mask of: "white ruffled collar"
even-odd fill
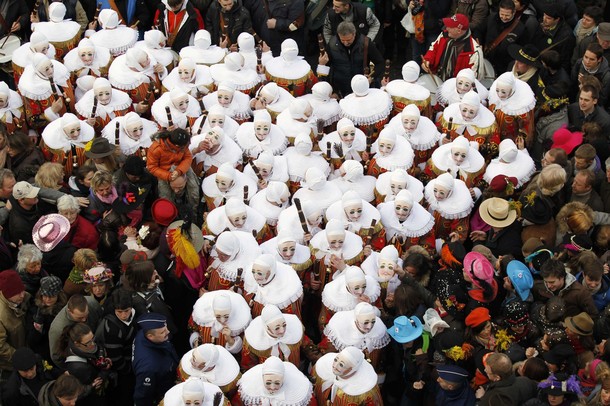
[[[260,286],[254,279],[252,272],[246,272],[244,276],[244,291],[255,294],[254,300],[264,305],[271,304],[276,305],[279,309],[283,309],[300,299],[303,295],[303,287],[298,275],[291,266],[281,263],[276,263],[276,272],[273,278],[265,286]]]
[[[194,76],[188,83],[180,79],[177,68],[175,68],[163,79],[162,83],[165,88],[169,90],[176,88],[182,89],[185,92],[194,96],[197,91],[196,87],[207,87],[213,84],[213,80],[210,74],[210,68],[204,65],[197,65],[195,68]]]
[[[244,120],[249,119],[251,115],[251,111],[249,106],[250,100],[249,96],[237,90],[234,93],[232,101],[229,106],[224,108],[225,114],[237,120]],[[218,104],[217,91],[203,97],[203,101],[205,108],[209,111],[212,106]]]
[[[434,188],[435,180],[431,180],[425,187],[425,196],[431,210],[439,212],[439,213],[443,218],[451,220],[464,218],[470,214],[474,205],[469,189],[463,181],[459,179],[454,179],[454,187],[451,194],[445,200],[439,201],[435,198],[433,190]]]
[[[122,90],[131,90],[136,88],[143,83],[149,83],[152,77],[154,77],[154,73],[153,66],[157,63],[155,59],[149,56],[150,62],[149,67],[139,72],[134,71],[129,68],[126,63],[126,55],[122,55],[115,58],[110,66],[108,74],[108,80],[111,82],[112,86]]]
[[[277,125],[272,124],[269,132],[266,138],[261,142],[255,135],[254,122],[247,122],[242,124],[241,124],[235,135],[236,142],[242,150],[247,152],[252,156],[257,157],[262,151],[268,151],[274,155],[281,154],[286,148],[288,144],[288,140],[282,130]]]
[[[276,261],[289,265],[295,264],[298,265],[302,264],[310,260],[311,256],[311,252],[309,248],[297,242],[296,247],[295,253],[289,262],[283,259],[279,252],[279,249],[276,236],[261,245],[261,249],[263,253],[274,255]]]
[[[278,97],[272,102],[267,104],[266,108],[272,116],[277,115],[289,107],[291,102],[295,99],[287,90],[281,87],[278,87]]]
[[[352,309],[348,311],[341,311],[334,314],[329,321],[324,330],[324,334],[331,342],[336,349],[340,351],[349,346],[353,346],[361,350],[366,350],[370,353],[375,350],[383,348],[390,343],[390,337],[382,320],[377,316],[374,326],[371,331],[365,334],[360,331],[356,325],[356,318]]]
[[[450,78],[445,81],[439,88],[436,94],[437,102],[444,106],[447,106],[451,104],[461,102],[463,95],[458,94],[456,87],[456,78]],[[476,91],[479,96],[481,103],[485,104],[489,94],[489,92],[485,86],[479,81],[475,78]]]
[[[359,220],[355,222],[350,221],[345,213],[343,206],[342,201],[338,201],[332,204],[326,211],[326,220],[335,219],[341,221],[346,229],[351,232],[358,233],[362,228],[369,229],[371,225],[372,219],[379,223],[381,216],[377,209],[365,200],[362,198],[362,214]]]
[[[117,117],[109,122],[102,131],[101,135],[108,140],[111,145],[116,145],[116,123],[119,122],[119,145],[122,153],[127,156],[132,155],[140,148],[148,148],[151,146],[152,142],[151,136],[155,134],[158,130],[158,125],[153,121],[143,118],[142,117],[143,127],[142,135],[139,140],[135,140],[129,137],[123,124],[124,120],[124,117]]]
[[[348,290],[345,275],[339,275],[333,280],[326,284],[322,293],[322,302],[328,309],[334,312],[342,311],[353,310],[359,302],[358,298],[351,294]],[[368,275],[365,275],[366,283],[366,288],[364,294],[369,298],[370,303],[374,303],[379,297],[381,290],[379,283]]]
[[[201,115],[201,110],[198,101],[192,96],[187,94],[188,100],[189,100],[186,112],[182,112],[175,107],[171,99],[169,92],[166,92],[154,102],[151,108],[151,113],[156,122],[162,127],[169,127],[168,116],[166,112],[166,107],[170,107],[170,112],[173,124],[181,128],[186,128],[189,118],[197,117]]]
[[[258,243],[251,233],[248,233],[240,231],[233,231],[232,233],[238,237],[240,245],[238,253],[234,258],[224,262],[218,260],[215,249],[212,250],[211,258],[212,262],[211,266],[217,270],[221,278],[228,280],[232,282],[236,279],[239,267],[243,269],[242,278],[243,279],[245,274],[251,273],[252,262],[261,254],[260,248]]]
[[[120,25],[115,28],[110,30],[106,29],[102,29],[91,35],[90,40],[97,46],[108,48],[112,56],[116,57],[125,53],[128,49],[133,47],[136,43],[138,38],[138,31],[128,27]]]
[[[386,172],[379,175],[376,182],[376,189],[379,194],[385,197],[385,201],[388,202],[393,201],[395,196],[393,194],[390,187],[391,183],[392,172]],[[423,199],[424,195],[423,192],[424,186],[420,180],[408,174],[407,175],[407,190],[412,194],[414,201],[419,202]]]
[[[259,364],[244,373],[238,384],[240,398],[245,405],[280,406],[307,406],[311,401],[313,394],[313,388],[311,382],[292,364],[288,362],[284,362],[285,370],[283,384],[280,392],[274,396],[269,395],[265,389],[263,379],[263,365]]]
[[[378,145],[379,139],[372,144],[371,151],[374,155],[375,161],[378,166],[383,169],[390,172],[398,168],[408,170],[412,167],[415,155],[411,145],[406,138],[401,137],[397,137],[394,147],[390,154],[386,156],[382,156],[378,152]]]
[[[394,210],[394,201],[382,203],[377,207],[381,215],[381,219],[387,231],[390,238],[398,234],[411,238],[420,237],[428,233],[434,226],[434,217],[418,203],[414,203],[409,217],[402,223],[398,220]]]
[[[56,89],[51,89],[51,85],[49,79],[44,79],[37,74],[34,66],[31,65],[26,66],[19,82],[18,89],[22,96],[34,100],[45,100],[58,90]],[[53,77],[55,85],[64,87],[68,86],[68,82],[70,75],[70,73],[62,63],[52,60],[54,71]]]
[[[253,69],[245,67],[238,71],[233,71],[227,68],[224,63],[219,63],[211,66],[210,68],[210,74],[214,81],[217,85],[225,81],[229,81],[233,83],[238,91],[242,91],[246,90],[248,91],[257,86],[261,81],[259,74]]]
[[[268,181],[275,181],[285,183],[288,181],[288,165],[286,160],[284,156],[278,155],[273,155],[273,161],[274,159],[272,170],[268,178],[265,179]],[[244,167],[243,172],[246,176],[248,176],[255,181],[258,182],[258,178],[252,168],[252,162]]]
[[[390,96],[395,97],[405,98],[409,100],[416,101],[424,101],[431,96],[430,90],[419,84],[415,83],[411,83],[401,79],[391,80],[385,87],[385,90]]]
[[[120,90],[112,89],[111,100],[107,105],[102,105],[101,103],[97,103],[95,114],[105,120],[109,115],[113,120],[115,117],[115,112],[128,109],[131,105],[132,101],[128,94]],[[94,88],[86,92],[80,100],[76,103],[75,107],[78,113],[83,117],[90,117],[93,111],[94,99]]]
[[[338,102],[342,111],[342,116],[348,118],[356,125],[367,125],[376,123],[382,120],[387,119],[393,107],[393,103],[389,94],[379,89],[371,88],[366,96],[356,96],[353,92]]]
[[[282,230],[286,230],[292,233],[299,243],[303,244],[305,242],[303,241],[304,233],[298,215],[297,210],[295,205],[290,205],[279,214],[277,229],[278,235]],[[307,227],[309,232],[314,236],[321,231],[319,226],[314,227],[307,222]]]
[[[221,295],[225,295],[229,297],[231,304],[231,310],[227,324],[230,329],[233,336],[238,336],[246,329],[252,320],[250,308],[243,297],[241,295],[230,290],[220,290],[218,291],[209,291],[203,294],[196,302],[193,308],[192,318],[195,323],[203,327],[213,327],[214,323],[217,322],[213,311],[213,301],[216,296]]]
[[[69,71],[74,72],[83,69],[78,76],[83,76],[89,73],[89,69],[97,76],[101,75],[100,69],[108,66],[111,61],[111,55],[109,50],[105,47],[95,46],[95,51],[94,58],[91,65],[84,65],[78,54],[78,47],[74,48],[65,55],[64,60],[64,64]]]
[[[324,120],[324,127],[329,126],[337,122],[341,117],[341,109],[337,100],[332,98],[327,101],[323,101],[318,99],[312,94],[307,94],[299,97],[308,101],[312,107],[314,115],[320,119]]]
[[[298,316],[291,314],[283,314],[286,324],[286,331],[283,337],[279,338],[271,337],[267,332],[267,327],[261,316],[254,318],[244,332],[244,337],[252,348],[258,351],[265,351],[277,344],[279,342],[289,345],[298,344],[303,338],[304,332],[304,328]]]
[[[517,187],[519,188],[529,181],[536,169],[533,159],[529,155],[526,150],[519,150],[516,159],[510,163],[500,162],[500,158],[494,158],[488,165],[484,174],[484,180],[488,183],[490,183],[496,175],[502,175],[516,177],[518,181]]]
[[[205,372],[194,368],[191,363],[192,355],[195,349],[188,351],[181,359],[180,364],[183,371],[191,377],[196,377],[201,378],[208,382],[221,387],[229,384],[237,378],[240,372],[240,368],[238,363],[230,352],[220,345],[214,345],[218,351],[218,359],[214,368],[210,371]]]
[[[460,102],[454,103],[445,108],[443,115],[443,119],[448,122],[450,118],[453,118],[453,123],[454,127],[457,127],[456,131],[460,132],[460,127],[464,128],[471,127],[475,129],[479,128],[483,129],[488,128],[496,124],[496,122],[494,114],[482,105],[480,105],[477,114],[473,120],[466,122],[463,118],[460,111]]]
[[[184,404],[182,396],[183,388],[185,381],[174,386],[165,393],[163,401],[164,406],[183,406]],[[201,406],[214,406],[214,398],[215,394],[219,392],[222,393],[219,387],[213,384],[206,382],[202,382],[204,386],[204,398]],[[223,399],[225,399],[224,394],[223,395]],[[222,401],[221,404],[225,404]]]
[[[536,102],[535,96],[529,85],[525,82],[515,77],[515,84],[514,93],[507,100],[500,100],[496,92],[497,79],[490,88],[489,105],[494,105],[496,110],[502,110],[505,114],[514,116],[524,114],[534,109]]]
[[[21,114],[21,109],[23,106],[23,101],[20,95],[16,92],[10,89],[9,90],[9,98],[6,106],[0,109],[0,118],[4,117],[7,123],[12,123],[12,117],[20,118],[22,113]]]
[[[81,27],[79,23],[69,20],[64,20],[59,22],[45,21],[31,24],[32,31],[43,34],[47,38],[49,42],[53,42],[55,43],[68,41],[73,39],[81,32]]]
[[[301,188],[294,193],[293,198],[299,198],[302,203],[308,201],[315,205],[316,208],[325,211],[334,201],[341,200],[342,194],[339,188],[332,183],[327,181],[321,190],[312,190],[306,187],[304,180],[301,184]]]
[[[457,166],[451,156],[451,143],[439,146],[433,153],[431,157],[432,163],[440,170],[446,172],[450,170],[450,172],[455,178],[459,172],[463,172],[467,174],[472,173],[476,173],[484,168],[485,162],[483,156],[479,153],[477,149],[470,146],[466,158],[460,166]]]
[[[402,284],[397,274],[393,274],[395,275],[387,281],[382,281],[379,275],[378,271],[379,267],[378,262],[380,253],[373,251],[369,257],[365,259],[361,265],[361,269],[363,270],[365,274],[373,278],[379,283],[387,282],[387,293],[389,294],[395,292],[396,288]],[[399,257],[397,261],[399,267],[403,267],[403,261]]]
[[[323,138],[318,142],[318,146],[325,154],[327,151],[327,143],[331,142],[331,158],[340,158],[335,150],[333,146],[334,144],[341,145],[345,159],[352,159],[359,162],[362,160],[359,153],[365,151],[367,139],[363,131],[358,128],[356,128],[354,140],[351,146],[348,147],[341,139],[337,131],[332,132],[323,136]]]
[[[205,196],[217,199],[219,204],[224,197],[227,201],[230,197],[237,197],[243,200],[244,196],[244,186],[248,186],[249,193],[257,190],[257,186],[256,183],[239,171],[236,171],[236,176],[234,180],[234,185],[224,193],[219,190],[215,182],[216,174],[213,174],[204,178],[202,184],[202,190]]]
[[[242,151],[236,143],[230,137],[224,136],[220,147],[214,155],[208,155],[204,150],[193,156],[196,163],[203,162],[206,171],[213,166],[219,167],[223,163],[227,162],[234,166],[240,162],[242,158]],[[201,132],[201,134],[192,136],[190,146],[192,152],[198,146],[200,142],[204,140],[206,131],[205,130]],[[196,122],[193,128],[196,128]]]
[[[266,197],[266,188],[259,191],[251,198],[249,203],[250,207],[265,218],[270,225],[276,222],[282,210],[284,210],[288,206],[288,202],[285,202],[282,206],[278,206],[274,204],[269,202]]]
[[[221,206],[216,208],[209,212],[205,223],[207,227],[214,235],[218,235],[227,229],[230,231],[239,231],[252,232],[252,230],[256,230],[258,232],[262,229],[266,222],[266,218],[249,206],[245,206],[247,218],[245,224],[241,229],[237,229],[229,220],[225,212],[225,207]],[[256,193],[256,189],[248,191],[251,197]]]
[[[341,256],[347,261],[357,257],[362,252],[363,244],[362,238],[358,235],[350,231],[346,231],[344,243],[340,252]],[[310,244],[312,250],[315,250],[315,255],[317,259],[323,259],[328,263],[331,254],[339,255],[335,251],[330,248],[327,235],[325,229],[312,237]]]
[[[195,46],[188,46],[181,49],[179,54],[181,59],[190,58],[194,60],[196,64],[211,65],[223,62],[222,61],[228,52],[224,49],[214,45],[212,45],[206,49],[202,49]]]
[[[407,134],[402,124],[402,116],[397,115],[391,119],[387,126],[393,129],[398,134],[408,140],[414,150],[423,151],[429,150],[437,145],[441,135],[433,121],[422,115],[419,120],[418,126],[415,131],[410,134]]]
[[[204,135],[210,128],[209,119],[209,115],[203,115],[194,122],[192,127],[193,133],[193,137]],[[232,118],[228,115],[225,114],[224,119],[223,130],[225,137],[223,138],[230,138],[233,142],[235,134],[239,128],[239,124]],[[205,122],[203,122],[203,126],[201,129],[202,122],[205,118]]]
[[[94,138],[95,133],[93,128],[87,123],[83,121],[80,121],[80,128],[81,126],[79,137],[75,140],[68,139],[61,126],[62,124],[60,119],[50,122],[43,131],[42,136],[45,145],[51,149],[58,150],[62,150],[65,152],[70,151],[73,145],[80,148],[84,148],[86,144]]]
[[[31,63],[31,59],[35,53],[30,47],[31,43],[27,42],[22,45],[13,52],[11,62],[17,66],[24,68]],[[56,52],[53,44],[49,43],[49,47],[46,55],[49,59],[54,60]]]
[[[328,162],[322,157],[320,152],[313,152],[309,155],[305,156],[296,151],[295,147],[290,147],[282,154],[286,159],[289,179],[294,182],[299,182],[303,181],[307,170],[311,167],[315,167],[319,169],[327,176],[329,175],[330,169]]]
[[[336,383],[343,392],[349,396],[357,396],[365,393],[373,389],[377,384],[378,379],[377,374],[371,364],[367,362],[362,362],[360,366],[353,375],[346,379],[337,379],[332,370],[332,365],[337,353],[334,352],[323,355],[315,364],[315,373],[323,380],[325,384],[331,384]]]
[[[375,177],[368,175],[364,175],[353,181],[344,180],[346,179],[343,177],[339,177],[332,180],[330,182],[338,186],[342,193],[343,194],[349,191],[355,191],[364,201],[369,202],[374,201],[375,197],[374,192],[376,181]]]
[[[311,72],[311,67],[307,61],[300,56],[293,61],[286,61],[281,55],[268,60],[265,64],[265,69],[268,74],[274,77],[290,80],[294,80],[299,79],[307,75]]]
[[[144,50],[149,56],[152,56],[160,63],[165,67],[172,65],[178,58],[175,52],[168,47],[160,48],[152,48],[148,46],[144,40],[140,40],[135,43],[134,47],[140,48]]]

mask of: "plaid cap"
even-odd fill
[[[47,276],[42,278],[40,284],[40,294],[44,296],[51,297],[57,296],[61,291],[63,287],[61,280],[59,277],[53,275]]]

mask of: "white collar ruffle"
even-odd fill
[[[318,147],[323,153],[327,153],[327,143],[331,142],[331,158],[340,158],[334,148],[334,144],[341,145],[345,159],[352,159],[361,162],[362,160],[359,153],[365,151],[367,139],[365,133],[358,128],[356,128],[354,140],[351,146],[348,147],[341,139],[339,133],[336,131],[324,135],[318,143]]]
[[[463,181],[459,179],[454,179],[454,187],[451,193],[446,199],[439,201],[434,197],[434,188],[435,180],[431,180],[425,187],[425,196],[431,210],[433,211],[437,211],[443,218],[451,220],[464,218],[470,214],[474,205],[469,189]]]
[[[263,216],[266,220],[268,224],[275,226],[279,217],[279,214],[288,206],[288,202],[284,203],[282,206],[278,206],[269,202],[266,197],[266,188],[259,191],[250,199],[249,206],[254,210]]]
[[[42,133],[43,140],[46,146],[54,150],[62,150],[66,152],[70,151],[72,146],[73,145],[80,148],[84,148],[86,144],[94,138],[95,133],[93,127],[84,121],[80,121],[80,132],[79,137],[75,140],[69,140],[63,130],[61,120],[54,120],[46,126]]]
[[[59,22],[47,21],[35,23],[31,23],[32,31],[43,34],[48,40],[50,42],[58,43],[68,41],[73,39],[81,32],[81,27],[79,23],[69,20],[64,20]]]
[[[283,131],[276,124],[270,124],[270,130],[267,136],[263,141],[259,141],[255,134],[254,123],[252,122],[246,122],[241,124],[235,135],[235,139],[240,148],[249,155],[253,157],[259,157],[257,156],[265,150],[273,155],[280,155],[287,147],[288,141]]]
[[[27,42],[22,45],[13,52],[11,62],[15,65],[24,68],[31,63],[31,59],[34,54],[30,47],[31,42]],[[53,44],[49,43],[49,47],[46,55],[49,59],[54,60],[56,52]]]
[[[408,171],[412,167],[415,156],[412,146],[406,138],[402,137],[396,137],[396,142],[393,149],[389,155],[383,156],[378,153],[378,145],[379,139],[372,144],[371,151],[374,155],[375,161],[378,166],[383,169],[390,172],[400,168]],[[384,129],[384,131],[393,131],[390,129]]]
[[[12,117],[20,118],[22,113],[21,109],[23,106],[23,101],[19,93],[9,89],[9,98],[6,106],[0,109],[0,118],[4,118],[4,121],[8,123],[12,123]]]
[[[453,118],[453,126],[460,135],[468,128],[472,128],[477,132],[477,128],[482,129],[488,128],[496,124],[496,122],[494,114],[482,105],[480,105],[476,116],[470,121],[466,122],[463,118],[460,111],[460,102],[454,103],[445,108],[442,114],[444,120],[448,122],[450,118]]]
[[[141,148],[148,148],[151,146],[152,142],[151,136],[155,134],[158,130],[158,125],[153,121],[143,118],[142,117],[143,129],[142,135],[139,140],[134,140],[128,136],[124,125],[124,117],[117,117],[112,120],[106,125],[102,131],[101,136],[107,139],[111,145],[116,145],[116,123],[119,122],[119,147],[124,155],[129,156],[134,154]]]
[[[314,115],[318,118],[324,120],[324,126],[326,127],[331,125],[337,122],[341,117],[341,108],[338,101],[332,98],[326,101],[318,99],[312,94],[306,94],[299,97],[304,99],[308,101],[312,107]]]
[[[180,59],[189,58],[193,59],[196,64],[202,65],[206,65],[210,66],[222,62],[227,53],[228,52],[224,49],[214,45],[211,45],[208,49],[204,49],[193,46],[188,46],[181,49],[179,55]]]
[[[391,180],[392,172],[385,172],[380,174],[376,182],[376,189],[379,194],[385,197],[385,202],[393,201],[395,197],[391,190]],[[423,191],[424,187],[422,182],[418,179],[408,174],[407,175],[407,185],[406,189],[413,195],[413,200],[420,203],[424,196]]]
[[[211,266],[217,270],[221,278],[231,281],[235,281],[237,274],[237,269],[243,268],[242,281],[246,273],[251,273],[252,262],[261,254],[260,248],[258,243],[251,233],[248,233],[240,231],[231,231],[237,238],[238,237],[240,246],[239,246],[237,254],[232,258],[225,262],[221,262],[217,257],[216,250],[213,248],[210,258],[213,260]]]
[[[90,40],[97,46],[108,48],[112,56],[116,57],[127,52],[128,49],[134,46],[138,39],[138,31],[126,26],[120,25],[113,29],[102,29],[91,35]]]
[[[111,61],[111,56],[110,52],[107,48],[99,46],[95,46],[95,54],[91,65],[84,65],[78,54],[78,47],[74,48],[65,55],[64,60],[64,64],[69,71],[74,72],[80,70],[79,75],[80,77],[89,74],[89,70],[99,77],[101,74],[100,69],[108,66]]]
[[[244,281],[244,290],[248,293],[255,293],[254,300],[263,305],[271,304],[276,305],[279,309],[283,309],[299,300],[303,295],[303,289],[301,280],[295,270],[289,265],[281,263],[276,263],[276,271],[274,277],[263,286],[260,286],[254,279],[252,272],[245,272],[243,279]]]
[[[34,100],[45,100],[58,90],[56,89],[51,89],[51,85],[49,79],[44,79],[38,75],[34,66],[29,64],[25,68],[18,85],[18,89],[22,96]],[[55,85],[64,87],[68,86],[68,82],[70,75],[70,73],[62,63],[52,60],[54,70],[53,77]]]
[[[392,293],[396,291],[397,287],[401,285],[401,282],[397,274],[393,274],[395,275],[387,281],[382,281],[380,277],[378,272],[379,268],[378,262],[380,253],[373,251],[369,257],[362,262],[361,267],[365,274],[371,277],[375,280],[381,285],[383,282],[387,282],[387,292],[388,294]],[[399,267],[402,267],[403,263],[402,259],[398,258],[397,262]]]
[[[148,46],[144,40],[140,40],[135,43],[134,47],[140,48],[144,50],[149,56],[153,56],[157,61],[165,67],[171,66],[174,62],[178,60],[178,55],[172,49],[168,47],[160,48],[152,48]]]
[[[298,243],[303,244],[304,233],[299,219],[297,210],[295,204],[289,206],[281,212],[278,219],[277,229],[278,235],[283,230],[289,231],[297,241]],[[322,230],[319,226],[314,227],[307,223],[308,232],[314,236]]]
[[[201,378],[205,381],[220,387],[228,385],[236,379],[241,371],[238,363],[232,354],[224,347],[219,345],[214,345],[218,351],[218,359],[215,366],[212,370],[207,372],[195,369],[191,363],[192,354],[195,349],[188,351],[181,359],[180,364],[183,371],[191,377]]]
[[[225,114],[239,121],[246,120],[251,117],[251,112],[249,104],[250,102],[250,97],[242,92],[236,90],[234,93],[232,102],[229,106],[224,108]],[[217,91],[203,97],[203,101],[205,108],[209,111],[212,106],[218,104]]]
[[[350,396],[357,396],[365,393],[373,389],[377,385],[378,379],[377,374],[371,364],[367,362],[362,362],[359,368],[353,375],[346,379],[338,380],[333,373],[332,366],[337,353],[333,352],[324,355],[315,363],[315,373],[323,380],[325,384],[331,384],[336,383],[339,387],[341,391]]]
[[[279,342],[289,345],[298,344],[303,338],[304,332],[304,328],[298,316],[291,314],[283,314],[286,324],[286,331],[283,337],[279,338],[271,337],[267,332],[267,327],[261,316],[254,318],[244,332],[244,337],[252,348],[258,351],[265,351],[274,346],[278,342]]]
[[[515,77],[515,85],[514,92],[507,100],[500,100],[496,92],[497,79],[490,88],[489,105],[494,105],[496,110],[502,110],[505,114],[515,116],[524,114],[534,109],[536,102],[535,96],[529,85],[525,82]]]
[[[205,196],[213,198],[217,201],[215,205],[220,205],[221,200],[224,198],[228,200],[231,197],[237,197],[243,200],[244,196],[244,186],[248,185],[248,193],[250,194],[257,190],[257,184],[244,174],[236,170],[236,176],[234,180],[234,185],[224,193],[219,190],[215,182],[216,174],[213,174],[204,178],[202,182],[202,190]]]
[[[251,232],[256,229],[257,233],[264,227],[266,221],[265,217],[249,206],[245,206],[247,218],[243,228],[238,229],[230,222],[225,212],[225,206],[220,206],[209,212],[205,223],[207,227],[214,235],[218,235],[227,229],[230,231],[240,231]],[[255,190],[249,192],[253,197]]]
[[[224,163],[229,163],[235,166],[242,161],[242,151],[233,140],[225,136],[222,140],[221,146],[215,154],[210,155],[203,151],[193,156],[196,163],[203,162],[204,168],[207,171],[211,166],[219,167]],[[205,139],[205,131],[202,131],[202,133],[197,135],[192,136],[190,146],[191,151],[198,147],[199,143]],[[195,125],[194,128],[198,128]]]
[[[348,291],[345,275],[340,275],[325,285],[322,294],[322,302],[328,309],[334,312],[353,310],[360,301]],[[379,283],[368,275],[365,275],[366,283],[366,288],[364,293],[369,299],[371,304],[373,303],[379,298],[381,291]]]
[[[278,406],[306,406],[310,404],[313,394],[313,388],[311,383],[308,378],[299,371],[297,367],[288,362],[284,362],[285,370],[283,384],[280,393],[273,395],[269,395],[264,386],[263,377],[262,364],[257,365],[245,372],[239,382],[239,394],[240,398],[245,405]]]
[[[517,178],[518,182],[517,188],[521,187],[529,181],[536,170],[534,162],[526,150],[519,150],[515,160],[510,163],[500,162],[500,158],[494,158],[488,165],[484,174],[484,180],[489,184],[495,176],[500,175],[510,176]]]
[[[211,66],[210,68],[210,74],[216,84],[217,85],[224,81],[228,81],[232,82],[237,90],[242,91],[249,91],[258,85],[261,81],[259,74],[253,69],[245,67],[238,71],[229,70],[224,63],[219,63]]]
[[[165,88],[169,90],[176,88],[181,89],[192,96],[198,97],[197,90],[198,87],[208,87],[213,84],[213,80],[210,74],[210,68],[204,65],[197,65],[195,68],[194,76],[188,83],[181,80],[179,76],[177,67],[172,70],[163,80],[162,83]]]
[[[393,103],[391,98],[388,93],[379,89],[371,88],[366,96],[356,96],[353,92],[338,102],[342,111],[342,117],[348,118],[356,125],[368,125],[376,123],[382,120],[387,119],[393,107]]]
[[[430,98],[431,93],[428,89],[421,85],[417,83],[411,83],[406,81],[402,79],[391,80],[385,87],[385,91],[392,97],[396,97],[403,98],[413,101],[424,101]]]
[[[248,326],[252,320],[250,308],[245,300],[241,295],[230,290],[220,290],[216,291],[209,291],[205,293],[198,299],[193,307],[192,317],[194,322],[200,326],[205,327],[213,327],[217,321],[214,314],[213,307],[213,301],[216,296],[221,295],[225,295],[229,297],[231,304],[231,310],[227,324],[230,329],[233,336],[240,335]]]
[[[336,349],[340,351],[349,346],[353,346],[361,350],[366,350],[370,353],[375,350],[383,348],[391,342],[390,337],[382,320],[377,316],[374,326],[371,331],[365,334],[360,331],[356,325],[356,318],[352,309],[348,311],[341,311],[334,314],[329,321],[324,330],[324,334],[331,342]]]
[[[270,176],[265,180],[270,181],[275,181],[285,183],[289,180],[288,173],[288,164],[285,157],[280,155],[274,155],[274,161],[272,169]],[[252,164],[249,164],[244,167],[243,172],[246,175],[250,177],[253,181],[258,182],[258,178],[252,168]]]
[[[367,229],[370,227],[372,220],[379,222],[381,218],[380,214],[376,208],[363,198],[362,201],[362,209],[363,209],[361,217],[355,222],[350,221],[345,213],[342,201],[338,201],[332,204],[326,211],[326,217],[327,221],[331,219],[336,219],[342,222],[347,231],[358,233],[362,228]]]
[[[185,381],[174,386],[167,391],[164,396],[163,402],[164,406],[183,406],[184,404],[182,394]],[[201,406],[214,406],[214,398],[215,394],[219,392],[222,393],[219,387],[211,383],[206,382],[202,382],[204,386],[204,398]],[[223,393],[223,400],[227,400],[226,399]],[[221,404],[225,404],[222,401]]]
[[[333,203],[338,200],[341,200],[342,194],[341,190],[334,184],[327,181],[321,190],[311,190],[305,185],[305,181],[301,182],[302,187],[294,193],[293,199],[298,197],[301,201],[301,203],[308,201],[315,205],[315,209],[318,209],[324,211]]]
[[[436,94],[437,102],[444,106],[447,106],[451,104],[461,102],[463,95],[458,94],[456,87],[456,78],[450,78],[445,81],[439,88]],[[486,104],[486,101],[489,95],[489,92],[485,86],[479,81],[475,78],[476,91],[480,98],[481,104]]]
[[[330,182],[338,186],[343,194],[346,192],[351,190],[356,192],[365,202],[371,202],[375,200],[374,189],[375,189],[376,179],[375,177],[368,175],[362,175],[356,179],[349,181],[344,178],[346,177],[339,177],[332,180]]]
[[[436,126],[430,119],[424,116],[420,116],[418,126],[415,131],[410,134],[407,134],[402,124],[402,116],[398,115],[392,118],[386,127],[393,129],[398,134],[408,140],[414,150],[423,151],[429,150],[437,145],[441,135]]]
[[[169,92],[166,92],[154,102],[151,108],[151,113],[156,122],[162,127],[169,127],[168,117],[166,111],[166,105],[170,108],[171,117],[174,125],[183,128],[187,127],[189,118],[198,117],[202,114],[197,100],[192,95],[187,95],[189,100],[186,112],[179,111],[174,105],[171,99]]]
[[[126,63],[126,56],[122,55],[115,58],[110,66],[108,74],[108,79],[115,88],[126,91],[135,89],[143,83],[148,84],[154,76],[154,72],[153,68],[157,61],[149,56],[150,62],[149,67],[139,72],[131,70]]]
[[[265,64],[265,69],[268,74],[274,77],[290,80],[294,80],[302,78],[311,72],[311,67],[307,61],[303,57],[299,56],[293,61],[286,61],[281,55],[268,60]]]
[[[284,260],[280,254],[277,240],[277,236],[261,244],[261,249],[263,253],[270,254],[274,256],[277,262],[279,262],[290,265],[295,264],[299,265],[304,263],[310,260],[311,252],[309,248],[297,242],[296,247],[295,253],[289,262]]]
[[[411,238],[420,237],[431,231],[434,226],[434,217],[418,203],[414,203],[410,214],[406,220],[401,223],[396,216],[394,208],[394,201],[382,203],[378,206],[381,216],[381,220],[387,231],[388,235],[388,239],[396,235]]]
[[[353,232],[349,231],[345,231],[345,237],[342,249],[338,252],[330,249],[327,235],[325,229],[312,237],[310,241],[310,246],[315,253],[315,257],[328,263],[331,255],[334,254],[338,256],[341,255],[347,262],[357,257],[363,251],[363,241],[361,237]],[[338,272],[333,276],[338,276]]]
[[[210,128],[209,119],[209,115],[201,115],[193,124],[192,129],[193,137],[205,134]],[[239,128],[239,124],[232,118],[228,115],[225,114],[223,127],[222,127],[225,137],[234,140],[235,134]],[[203,123],[203,128],[200,127]],[[202,121],[205,119],[205,122]]]
[[[132,105],[132,101],[128,94],[123,91],[115,89],[112,89],[110,102],[106,105],[102,105],[101,103],[97,103],[95,114],[105,120],[109,115],[112,120],[116,117],[115,112],[128,109]],[[93,111],[94,99],[94,88],[86,92],[80,100],[76,103],[75,107],[79,115],[83,117],[90,117]]]
[[[328,162],[322,157],[320,152],[312,152],[307,156],[299,153],[295,147],[288,147],[286,151],[283,154],[287,162],[288,173],[290,181],[297,182],[303,181],[307,170],[311,167],[315,167],[319,169],[327,176],[329,175],[330,169]]]
[[[460,166],[457,166],[451,156],[451,142],[440,146],[434,151],[431,157],[432,163],[440,170],[444,172],[450,172],[454,177],[458,177],[458,173],[463,172],[466,174],[476,173],[485,167],[485,160],[478,150],[470,145],[466,158]]]

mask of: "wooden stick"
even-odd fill
[[[264,181],[264,179],[261,174],[259,168],[253,163],[255,162],[251,162],[250,164],[255,174],[260,181]]]
[[[391,61],[392,60],[386,59],[385,61],[384,78],[390,79]]]
[[[248,185],[244,185],[243,189],[244,193],[243,198],[244,196],[244,203],[247,205],[249,202],[249,189]]]
[[[115,145],[119,146],[120,144],[120,125],[119,120],[116,121],[115,130]]]
[[[232,287],[232,290],[236,293],[238,293],[240,283],[241,283],[242,276],[243,272],[243,268],[238,268],[237,271],[237,273],[235,281]]]
[[[95,119],[98,106],[98,98],[94,95],[93,105],[92,110],[90,117],[90,118]],[[117,123],[118,125],[118,122]]]
[[[168,128],[173,126],[174,125],[173,122],[171,111],[169,106],[165,106],[165,109],[168,122]]]
[[[309,229],[308,227],[306,218],[302,209],[300,199],[297,198],[293,200],[293,201],[297,210],[298,215],[304,234],[305,234],[309,233]]]

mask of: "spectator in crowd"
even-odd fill
[[[29,306],[30,298],[30,294],[25,291],[25,287],[18,274],[13,270],[7,270],[0,273],[0,379],[4,380],[8,379],[13,369],[11,362],[13,354],[17,349],[26,346],[26,332],[25,319]]]

